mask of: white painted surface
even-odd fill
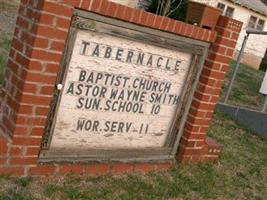
[[[267,95],[267,73],[266,71],[264,79],[261,85],[260,92],[261,93],[265,95]]]
[[[265,20],[265,24],[264,29],[263,31],[267,31],[267,16],[262,15],[255,12],[251,10],[226,0],[192,0],[199,2],[207,4],[214,7],[217,7],[218,2],[225,4],[227,8],[227,6],[233,7],[235,9],[233,18],[244,23],[238,40],[237,43],[236,50],[239,50],[241,47],[244,36],[245,36],[248,25],[249,20],[251,15],[255,16],[258,18]],[[267,42],[264,42],[267,40],[267,36],[261,35],[250,35],[250,37],[247,43],[245,50],[245,52],[254,55],[260,59],[263,58],[267,47]],[[139,1],[143,1],[141,0],[110,0],[124,5],[125,5],[133,7],[136,7]]]
[[[198,2],[205,3],[214,7],[217,7],[218,2],[225,4],[227,6],[233,7],[235,9],[234,12],[233,19],[235,19],[244,23],[237,43],[236,49],[239,50],[241,47],[243,39],[246,33],[246,31],[248,27],[248,23],[251,15],[255,16],[258,18],[265,20],[265,24],[264,29],[263,31],[267,31],[267,17],[263,15],[257,13],[253,11],[235,4],[225,0],[192,0]],[[261,35],[250,35],[245,50],[246,53],[250,53],[261,58],[263,57],[267,47],[267,42],[264,42],[267,40],[267,36]]]
[[[151,114],[153,104],[149,102],[153,93],[163,94],[163,91],[155,87],[155,91],[136,88],[137,80],[151,81],[171,84],[170,89],[165,90],[167,100],[172,94],[180,97],[191,59],[191,55],[184,53],[138,42],[93,32],[79,30],[77,36],[71,58],[64,85],[62,90],[63,94],[59,105],[51,144],[51,148],[73,148],[77,149],[96,148],[110,148],[108,149],[121,148],[162,147],[166,139],[167,134],[170,132],[177,108],[177,104],[172,101],[170,102],[165,99],[164,103],[154,103],[161,107],[159,114]],[[78,83],[84,88],[87,86],[106,88],[106,92],[101,97],[97,96],[94,98],[100,101],[99,107],[94,109],[76,108],[80,105],[79,98],[92,99],[92,93],[91,88],[86,95],[86,89],[83,89],[81,94],[72,91],[73,87],[72,83],[75,83],[74,91],[78,91]],[[135,103],[143,106],[143,113],[125,112],[118,112],[116,106],[114,111],[108,109],[107,104],[108,100],[113,103],[117,102]],[[126,95],[110,99],[111,91],[117,90],[126,92],[131,91],[144,92],[144,100],[125,99]],[[136,64],[137,57],[133,56],[132,63],[125,62],[129,51],[133,51],[136,56],[139,53],[145,53],[144,61],[153,54],[153,62],[151,66]],[[88,125],[93,121],[99,124],[94,130],[88,128],[89,130],[81,129],[77,130],[77,123],[87,119]],[[109,74],[114,75],[115,79],[119,77],[123,77],[128,81],[115,84],[103,78],[100,79],[101,73],[103,77]],[[118,52],[118,49],[124,49],[119,57],[122,61],[114,59],[117,54],[112,54],[111,59],[104,58],[107,47],[112,47],[112,52]],[[91,55],[96,49],[97,43],[99,46],[99,58]],[[171,69],[164,68],[163,64],[169,57]],[[175,70],[174,66],[177,60],[181,61],[179,68]],[[90,43],[85,50],[83,40]],[[157,67],[157,60],[160,60],[161,66]],[[114,132],[110,129],[112,122],[114,126]],[[96,82],[96,76],[100,78]],[[85,70],[87,75],[85,81]]]
[[[131,7],[135,7],[133,8],[137,7],[138,3],[138,0],[108,0],[119,4],[120,4]]]

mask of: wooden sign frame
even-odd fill
[[[60,149],[51,149],[50,144],[52,139],[58,107],[61,97],[61,91],[56,89],[52,100],[50,112],[47,119],[47,122],[42,144],[42,149],[39,156],[39,162],[90,162],[115,161],[126,162],[170,160],[174,159],[183,130],[184,125],[198,80],[202,69],[203,64],[207,54],[209,43],[199,41],[182,37],[176,35],[161,31],[143,27],[117,20],[80,10],[75,10],[72,21],[71,27],[69,31],[68,39],[61,64],[61,69],[59,73],[56,85],[63,84],[65,79],[71,57],[72,50],[74,45],[76,34],[79,29],[98,32],[118,37],[124,38],[149,44],[191,54],[192,58],[191,62],[179,103],[177,107],[175,118],[173,121],[172,129],[169,133],[164,147],[156,148],[126,149],[87,149],[83,150],[79,149],[75,150],[75,149],[64,150]],[[95,27],[99,22],[107,28],[99,30]]]

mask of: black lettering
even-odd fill
[[[149,90],[151,86],[151,83],[149,86],[147,80],[143,79],[141,79],[139,85],[139,89],[145,89]]]
[[[77,85],[77,91],[74,93],[77,95],[81,95],[83,90],[82,91],[83,85],[82,83],[81,83]]]
[[[152,91],[157,91],[157,86],[160,84],[156,81],[155,81],[152,88]]]
[[[157,67],[159,67],[160,69],[161,65],[160,62],[164,59],[161,57],[159,57],[157,61]]]
[[[81,70],[79,77],[79,81],[85,81],[86,76],[87,72],[85,70]]]
[[[88,96],[90,88],[94,87],[91,85],[85,85],[86,90],[85,95],[86,96]]]
[[[176,105],[179,103],[179,96],[175,95],[174,97],[173,104]]]
[[[76,130],[79,131],[80,130],[81,131],[83,129],[85,121],[83,118],[83,120],[79,119],[77,122],[77,125]]]
[[[167,94],[165,94],[163,99],[162,104],[165,104],[166,100]]]
[[[118,109],[119,109],[121,108],[116,109],[116,107],[114,107],[120,103],[118,101],[114,101],[113,105],[112,106],[112,111],[118,111]]]
[[[109,131],[110,128],[109,127],[111,122],[110,121],[106,121],[105,124],[105,128],[103,129],[105,132]]]
[[[123,100],[124,98],[124,90],[122,90],[118,97],[118,100]]]
[[[135,90],[138,86],[137,85],[138,80],[139,82],[139,78],[136,78],[133,82],[133,88],[135,88]]]
[[[94,109],[94,110],[99,110],[99,107],[100,107],[100,102],[102,101],[100,99],[90,99],[92,104],[93,103],[93,105],[92,106],[91,109]],[[87,99],[88,100],[88,99]],[[93,102],[92,102],[93,101]]]
[[[105,85],[107,85],[109,78],[113,75],[109,74],[105,74]]]
[[[111,47],[107,47],[105,53],[104,57],[106,58],[110,58],[111,56],[112,48]]]
[[[139,99],[139,97],[140,91],[134,91],[133,93],[132,100],[134,101],[138,101]]]
[[[102,87],[99,95],[100,98],[105,98],[105,95],[107,91],[107,88],[106,87]]]
[[[143,65],[144,55],[144,53],[139,53],[137,60],[137,64],[142,65]]]
[[[94,83],[94,72],[91,72],[88,77],[86,82],[89,83]]]
[[[124,80],[123,87],[125,87],[127,82],[130,78],[128,77],[123,77]]]
[[[106,103],[106,107],[103,109],[106,111],[110,110],[110,105],[111,101],[109,100],[107,100]]]
[[[131,127],[132,123],[126,123],[126,132],[128,133]]]
[[[101,73],[97,73],[97,74],[96,78],[95,83],[99,83],[97,82],[103,78],[103,74]]]
[[[118,93],[118,89],[113,89],[111,90],[110,99],[115,99]]]
[[[132,106],[133,106],[132,102],[128,102],[128,104],[126,106],[126,112],[130,112],[132,110]],[[124,105],[124,107],[125,107],[125,106]]]
[[[127,101],[130,101],[130,98],[133,92],[133,90],[127,90]],[[134,92],[139,92],[137,91],[136,91]]]
[[[115,101],[113,105],[114,107],[115,103],[118,104],[119,104],[118,109],[116,110],[113,111],[124,112],[125,108],[126,102],[120,102],[120,103],[117,101]]]
[[[121,76],[117,76],[116,79],[116,83],[115,81],[114,86],[119,86],[121,82],[120,78],[121,80]]]
[[[161,92],[163,91],[163,88],[166,84],[163,82],[162,81],[159,85],[158,91]]]
[[[70,84],[66,93],[69,94],[73,95],[74,91],[74,83],[70,83]]]
[[[99,56],[99,44],[97,44],[92,54],[92,56],[100,57]]]
[[[169,95],[169,100],[168,104],[171,104],[172,99],[174,95],[170,94]]]
[[[99,94],[100,88],[97,86],[95,86],[92,90],[92,96],[95,97]]]
[[[118,124],[118,130],[116,131],[120,132],[123,132],[124,124],[125,123],[121,122]]]
[[[128,63],[132,63],[132,58],[134,54],[132,51],[128,51],[128,53],[126,61]]]
[[[79,109],[83,107],[83,102],[84,98],[82,97],[81,96],[78,100],[77,108]]]
[[[100,123],[98,122],[100,121],[94,121],[92,129],[92,131],[96,131],[97,132],[98,131],[98,127]]]
[[[177,60],[176,62],[175,69],[177,71],[179,71],[179,66],[180,68],[181,61]]]
[[[155,100],[154,103],[160,103],[161,102],[162,94],[163,93],[159,94],[156,94]]]
[[[147,62],[147,66],[152,66],[152,58],[153,56],[151,54]]]
[[[139,108],[139,104],[138,103],[134,103],[136,104],[133,104],[132,111],[134,113],[138,112]]]
[[[165,68],[168,70],[170,70],[169,62],[170,60],[168,57]]]
[[[118,122],[113,122],[111,126],[110,132],[111,131],[112,132],[116,132],[116,129]]]
[[[80,53],[81,55],[85,55],[86,54],[87,46],[91,43],[83,41],[82,40],[82,44]]]
[[[90,130],[92,125],[92,121],[91,120],[87,120],[85,123],[84,129],[87,131],[89,131]]]
[[[123,60],[121,58],[123,50],[124,49],[118,49],[117,51],[116,58],[115,59],[119,61]]]
[[[149,102],[152,103],[154,102],[154,98],[156,94],[155,93],[151,93],[150,97]]]
[[[170,90],[172,84],[171,83],[167,83],[166,82],[165,87],[163,92],[168,93]]]

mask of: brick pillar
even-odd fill
[[[2,134],[11,139],[9,144],[8,157],[2,164],[4,164],[6,173],[11,172],[14,174],[27,174],[30,165],[36,165],[41,142],[49,106],[53,92],[58,70],[67,35],[73,9],[74,8],[66,5],[58,5],[51,2],[28,0],[21,0],[20,4],[11,48],[7,65],[5,77],[2,90],[2,98],[1,102],[2,114],[1,128]],[[1,150],[3,142],[1,140]]]
[[[33,0],[21,0],[18,16],[11,48],[1,95],[0,150],[0,174],[23,175],[49,175],[75,173],[103,174],[127,172],[144,172],[169,169],[174,163],[132,163],[126,164],[114,163],[92,164],[88,163],[80,164],[65,163],[57,164],[44,164],[38,162],[38,156],[47,117],[56,82],[57,74],[60,68],[60,62],[65,46],[69,28],[74,9],[80,9],[146,27],[209,43],[214,41],[216,32],[204,29],[167,18],[113,3],[106,0],[64,0],[60,1],[46,0],[41,1]],[[179,157],[182,161],[188,160],[193,161],[199,154],[203,160],[208,152],[206,134],[213,110],[221,88],[228,63],[232,55],[241,25],[240,23],[227,18],[221,17],[217,27],[218,35],[216,42],[210,49],[210,53],[205,65],[195,97],[191,107],[181,145]]]
[[[220,94],[228,67],[230,61],[233,57],[234,51],[240,31],[241,31],[242,23],[231,18],[220,16],[216,26],[217,35],[214,43],[212,43],[200,77],[199,83],[193,99],[181,141],[178,153],[178,161],[193,163],[208,160],[216,160],[221,152],[222,150],[222,146],[218,144],[214,140],[207,138],[207,134],[214,110]]]

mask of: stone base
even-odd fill
[[[202,157],[203,157],[203,161],[207,161],[216,160],[218,159],[223,150],[223,145],[220,144],[215,140],[208,137],[207,137],[205,141],[204,154]]]
[[[177,157],[177,160],[182,163],[199,163],[209,161],[213,161],[218,160],[221,153],[223,149],[223,145],[220,144],[215,140],[208,137],[207,137],[202,147],[200,147],[201,149],[193,155],[186,155],[186,153],[185,152],[189,150],[187,149],[185,149],[181,146],[179,153]]]

